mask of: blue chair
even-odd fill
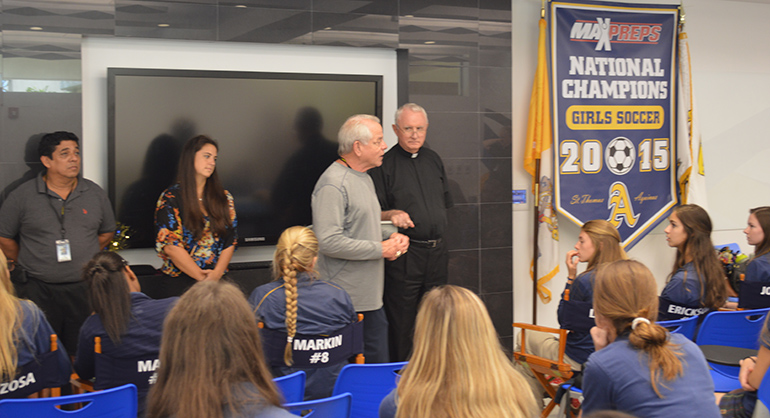
[[[65,418],[99,418],[103,417],[116,418],[137,418],[137,390],[133,384],[129,384],[107,390],[82,394],[48,398],[22,399],[12,399],[0,401],[0,416],[5,417]],[[84,404],[80,409],[73,411],[57,409],[57,405]]]
[[[692,317],[675,320],[663,321],[658,321],[657,324],[668,329],[670,333],[677,333],[683,335],[690,340],[694,340],[695,334],[698,327],[698,316],[692,316]]]
[[[396,387],[398,373],[408,362],[398,362],[396,363],[366,364],[351,364],[344,367],[341,371],[336,381],[333,392],[333,396],[339,395],[348,392],[352,394],[352,416],[359,418],[379,418],[379,406],[382,400]]]
[[[290,413],[307,418],[349,418],[351,414],[352,395],[349,393],[344,393],[332,397],[303,402],[288,403],[283,405]]]
[[[285,403],[291,403],[302,402],[304,398],[305,389],[306,373],[303,371],[298,371],[287,375],[275,378],[273,380],[283,397]]]
[[[770,308],[761,309],[738,311],[718,311],[709,313],[703,321],[698,331],[696,343],[705,352],[709,351],[707,346],[736,347],[740,349],[759,350],[759,338],[765,319]],[[713,361],[709,361],[716,392],[727,392],[731,390],[740,388],[740,384],[737,378],[740,368],[736,365],[717,364]],[[746,355],[739,355],[740,359]]]

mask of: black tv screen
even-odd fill
[[[108,68],[109,193],[119,222],[130,228],[128,248],[146,248],[155,246],[154,208],[162,191],[175,182],[177,163],[182,145],[191,137],[204,133],[219,142],[217,170],[224,187],[233,194],[238,220],[239,244],[274,244],[282,230],[291,225],[311,225],[310,196],[318,176],[336,159],[336,132],[348,116],[360,113],[374,114],[382,119],[382,76],[180,70]]]

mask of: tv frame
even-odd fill
[[[238,78],[267,80],[272,79],[280,80],[325,81],[348,81],[374,83],[375,103],[375,115],[382,120],[383,116],[383,75],[309,73],[299,72],[230,71],[223,70],[174,69],[160,68],[141,68],[107,67],[107,129],[108,168],[107,172],[108,188],[108,196],[115,210],[117,210],[116,181],[116,164],[117,160],[116,149],[116,78],[123,76],[140,77],[144,76],[153,77],[221,78],[234,79]],[[238,246],[253,246],[274,245],[278,237],[267,236],[261,241],[250,240],[239,234],[238,241]]]

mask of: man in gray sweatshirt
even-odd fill
[[[320,249],[317,266],[321,279],[328,280],[339,285],[347,291],[353,302],[356,312],[364,314],[364,353],[367,363],[388,362],[388,328],[383,306],[384,272],[384,258],[394,260],[407,251],[409,242],[406,236],[395,232],[386,237],[382,230],[380,220],[408,216],[402,211],[382,212],[368,170],[381,165],[386,145],[383,140],[383,132],[378,118],[370,115],[357,115],[349,117],[341,128],[338,135],[340,158],[331,164],[321,176],[316,184],[312,197],[313,228],[319,242]]]

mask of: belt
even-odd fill
[[[437,238],[439,239],[429,240],[422,240],[410,239],[410,246],[413,246],[425,248],[434,248],[438,246],[439,244],[443,242],[443,238]]]

